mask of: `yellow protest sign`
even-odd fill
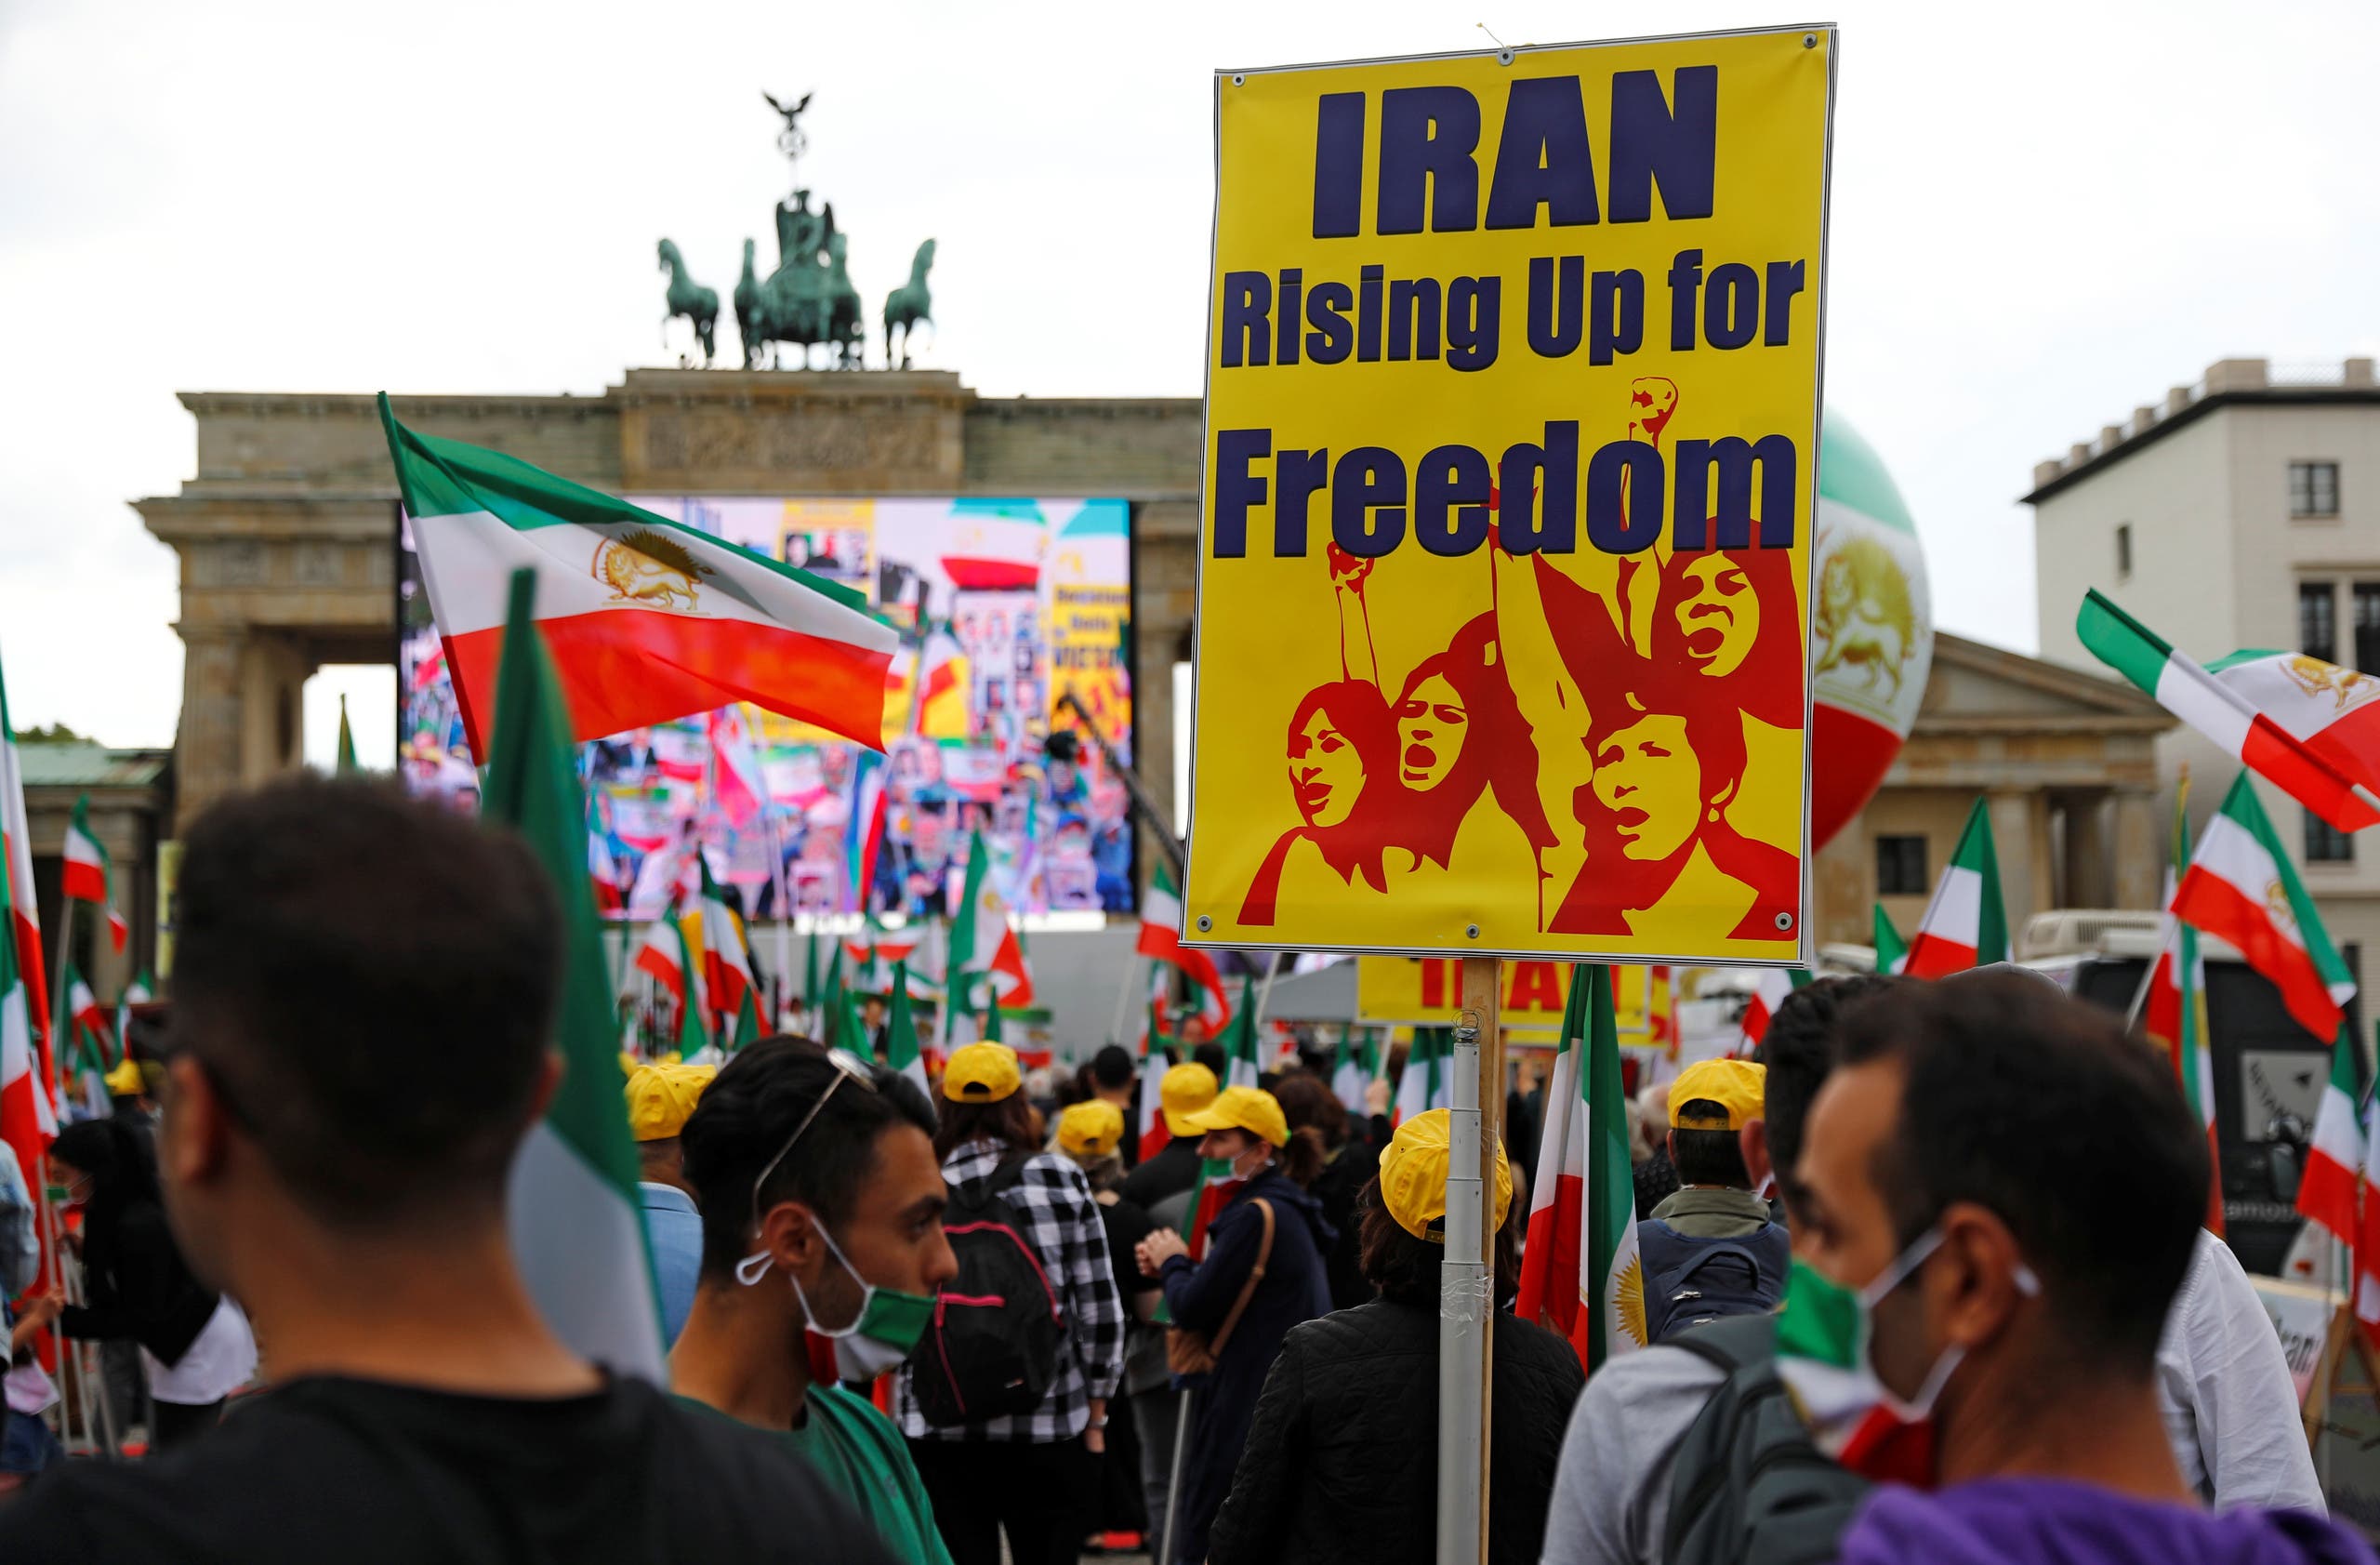
[[[1231,73],[1217,78],[1219,183],[1210,338],[1186,937],[1253,948],[1775,962],[1806,960],[1806,584],[1814,544],[1831,33],[1802,29]]]
[[[1362,1023],[1448,1026],[1458,1021],[1460,979],[1457,961],[1446,958],[1358,957],[1356,1020]],[[1568,963],[1523,960],[1504,964],[1500,1025],[1505,1030],[1558,1032],[1565,1012],[1572,969]],[[1647,968],[1624,964],[1613,967],[1615,1015],[1619,1032],[1643,1041],[1650,1031]]]

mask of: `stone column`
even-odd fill
[[[2062,799],[2066,825],[2064,897],[2068,905],[2079,908],[2099,908],[2115,906],[2106,827],[2107,796],[2101,791],[2066,793]]]
[[[2161,834],[2152,792],[2140,789],[2119,789],[2114,796],[2111,877],[2115,907],[2130,908],[2156,908],[2161,903],[2163,863]]]
[[[2049,834],[2041,795],[2030,791],[1994,790],[1989,794],[1989,813],[1999,867],[2012,955],[2026,920],[2042,909],[2054,883]]]
[[[217,799],[241,786],[244,762],[243,679],[247,638],[243,629],[220,627],[199,628],[186,622],[178,628],[185,644],[184,697],[177,743],[176,834]]]
[[[241,667],[241,786],[254,786],[300,763],[303,754],[302,687],[310,672],[302,645],[292,636],[259,632],[249,637]]]

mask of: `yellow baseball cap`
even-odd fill
[[[1160,1080],[1160,1105],[1170,1134],[1176,1136],[1197,1134],[1198,1128],[1191,1122],[1193,1117],[1209,1107],[1218,1095],[1218,1082],[1210,1068],[1194,1062],[1172,1066]]]
[[[1747,1121],[1765,1115],[1765,1066],[1741,1059],[1711,1059],[1687,1066],[1672,1083],[1668,1098],[1670,1121],[1673,1128],[1739,1130]],[[1724,1121],[1705,1115],[1689,1121],[1680,1119],[1682,1107],[1698,1099],[1718,1103],[1726,1111]]]
[[[102,1078],[107,1091],[112,1096],[137,1096],[147,1091],[139,1063],[128,1055]]]
[[[1062,1150],[1077,1156],[1103,1157],[1117,1150],[1124,1133],[1124,1121],[1119,1107],[1104,1100],[1091,1099],[1067,1107],[1058,1118],[1057,1140]]]
[[[1447,1109],[1435,1109],[1403,1120],[1382,1157],[1378,1174],[1383,1205],[1398,1225],[1416,1237],[1433,1242],[1443,1242],[1447,1184],[1450,1157],[1450,1115]],[[1496,1154],[1496,1224],[1500,1230],[1510,1211],[1514,1188],[1508,1158],[1500,1141]]]
[[[641,1143],[677,1136],[693,1112],[701,1094],[716,1074],[716,1067],[671,1064],[642,1065],[629,1077],[625,1089],[633,1138]]]
[[[987,1103],[1004,1100],[1017,1092],[1023,1083],[1017,1054],[1003,1044],[986,1041],[968,1044],[955,1051],[949,1057],[943,1081],[943,1095],[949,1101]]]
[[[1207,1132],[1227,1129],[1242,1130],[1276,1147],[1286,1147],[1290,1135],[1281,1106],[1272,1094],[1254,1088],[1235,1086],[1223,1089],[1205,1110],[1186,1116],[1183,1121],[1195,1131]]]

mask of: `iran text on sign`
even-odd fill
[[[1255,947],[1776,962],[1805,959],[1805,631],[1814,507],[1831,33],[1794,30],[1223,74],[1218,78],[1219,187],[1212,292],[1187,909],[1192,940]]]
[[[1358,957],[1356,1020],[1366,1023],[1450,1027],[1460,1018],[1460,963],[1449,958]],[[1522,961],[1504,964],[1499,1026],[1508,1031],[1557,1033],[1566,1012],[1572,965],[1542,961]],[[1649,987],[1646,967],[1619,964],[1612,968],[1616,1029],[1632,1041],[1646,1042],[1651,1030],[1647,1008]]]

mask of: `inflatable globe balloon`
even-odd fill
[[[1809,642],[1813,702],[1811,842],[1815,852],[1854,817],[1875,792],[1914,723],[1930,671],[1934,634],[1923,554],[1912,519],[1882,459],[1847,421],[1829,409],[1823,420]]]

